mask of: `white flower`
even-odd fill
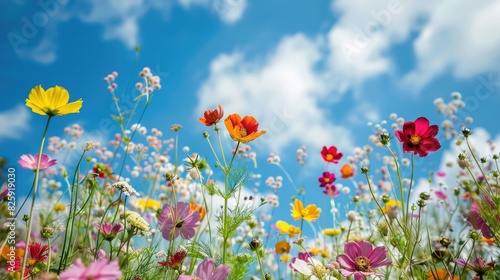
[[[306,276],[310,276],[306,279],[316,280],[320,280],[324,279],[329,280],[337,280],[337,278],[327,275],[328,271],[322,263],[312,258],[308,258],[307,262],[298,258],[296,258],[294,262],[290,265],[300,273]]]
[[[112,186],[110,186],[122,192],[126,195],[129,196],[133,194],[140,196],[140,194],[131,186],[125,181],[120,181],[113,183]]]

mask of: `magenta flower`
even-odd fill
[[[404,122],[402,130],[396,130],[395,134],[398,139],[403,145],[403,152],[412,152],[422,157],[426,156],[430,152],[437,151],[441,146],[439,140],[435,137],[437,134],[439,129],[437,125],[430,125],[429,120],[424,117],[419,117],[414,122],[410,121]]]
[[[124,225],[122,223],[118,222],[113,225],[111,223],[105,222],[100,225],[96,222],[94,222],[94,226],[99,230],[105,240],[110,241],[114,239],[118,233],[122,231],[124,229]]]
[[[158,223],[164,239],[169,240],[177,238],[179,234],[185,239],[191,239],[195,234],[195,228],[200,225],[200,215],[199,211],[191,211],[189,203],[183,202],[178,202],[176,208],[172,205],[165,205],[158,219]]]
[[[0,201],[4,199],[6,196],[7,198],[8,192],[9,194],[9,189],[6,188],[0,192]]]
[[[37,168],[38,160],[39,155],[37,153],[35,156],[28,154],[26,155],[22,155],[18,163],[24,168],[30,169],[34,171]],[[40,165],[40,170],[43,170],[48,168],[56,164],[56,159],[50,159],[48,155],[42,153]]]
[[[455,261],[457,264],[468,268],[474,271],[477,275],[481,276],[485,274],[490,270],[493,270],[496,263],[495,261],[492,261],[488,263],[480,256],[479,256],[473,260],[468,262],[466,261],[462,258],[457,258]]]
[[[199,265],[197,269],[196,276],[180,275],[178,280],[189,280],[193,279],[212,280],[224,280],[229,274],[231,270],[230,266],[224,265],[219,265],[214,272],[215,261],[211,258],[207,258]]]
[[[320,187],[326,187],[324,186],[329,185],[333,184],[336,179],[336,177],[334,173],[331,173],[327,171],[325,171],[322,176],[318,177],[318,182],[320,183]]]
[[[331,184],[333,185],[328,184],[330,185],[326,185],[324,190],[323,193],[331,197],[336,197],[340,195],[340,193],[337,189],[335,185]]]
[[[69,268],[60,274],[59,279],[62,280],[85,280],[89,279],[98,280],[115,280],[119,279],[122,275],[118,264],[118,260],[116,259],[110,262],[106,259],[100,259],[94,262],[90,263],[88,267],[87,267],[82,263],[81,259],[77,259],[73,265]]]
[[[359,242],[349,241],[344,246],[344,250],[345,254],[337,255],[337,262],[344,268],[338,269],[342,276],[348,277],[354,274],[354,280],[361,280],[365,279],[365,276],[374,275],[382,277],[385,273],[375,272],[372,269],[393,264],[391,260],[386,260],[388,252],[387,248],[384,246],[373,248],[373,244],[363,240]]]
[[[482,217],[480,213],[480,209],[475,201],[471,201],[471,207],[466,219],[467,223],[475,229],[480,230],[483,236],[487,238],[491,238],[492,237],[491,230],[487,223],[486,222]]]

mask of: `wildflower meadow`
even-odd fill
[[[475,148],[483,139],[474,138],[474,127],[471,116],[461,120],[457,115],[465,106],[460,93],[454,92],[447,100],[440,98],[430,105],[446,119],[438,125],[424,115],[414,119],[404,119],[404,112],[391,114],[386,121],[365,127],[371,134],[365,146],[340,151],[334,143],[326,143],[321,150],[310,151],[304,146],[298,148],[294,162],[282,162],[279,154],[269,154],[264,165],[257,165],[259,155],[252,150],[252,143],[267,136],[267,131],[254,116],[224,111],[224,104],[199,112],[198,125],[207,129],[199,138],[199,145],[205,145],[211,153],[199,154],[196,147],[183,147],[182,134],[187,128],[175,123],[165,130],[143,126],[140,121],[162,86],[160,78],[145,66],[135,78],[136,97],[132,111],[123,111],[118,89],[119,75],[115,71],[104,77],[104,86],[118,113],[112,117],[119,128],[109,142],[97,142],[87,139],[84,128],[77,124],[58,132],[50,130],[52,122],[92,107],[60,85],[45,87],[36,84],[26,95],[26,107],[47,121],[42,135],[32,135],[38,144],[37,150],[20,152],[17,162],[22,169],[31,170],[29,192],[24,200],[15,196],[15,181],[10,167],[2,171],[1,209],[2,213],[1,279],[109,279],[200,279],[204,280],[249,279],[499,279],[500,273],[496,264],[500,242],[499,152],[491,145],[490,154],[478,154]],[[444,142],[451,143],[461,150],[448,165],[448,169],[431,170],[425,179],[430,191],[418,192],[415,165],[427,165],[428,155],[440,150]],[[309,157],[317,157],[323,161],[325,171],[317,175],[317,184],[301,185],[295,182],[297,175],[287,171],[288,166],[297,165],[306,170]],[[260,178],[258,169],[273,169],[275,176]],[[261,179],[266,182],[249,193],[245,187]],[[69,154],[79,155],[64,164],[58,160]],[[293,193],[290,201],[278,200],[283,193]],[[272,215],[280,209],[290,213],[284,217]],[[453,185],[444,184],[446,178],[452,178]]]

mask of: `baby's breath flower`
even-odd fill
[[[133,194],[137,196],[140,196],[140,193],[139,193],[129,184],[125,181],[121,180],[122,181],[118,181],[112,184],[111,187],[116,189],[122,192],[126,195],[129,196]]]

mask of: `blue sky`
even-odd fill
[[[158,0],[88,1],[46,0],[37,1],[7,0],[0,4],[1,35],[4,39],[0,47],[1,73],[3,77],[0,89],[4,98],[0,105],[0,142],[2,153],[14,165],[21,154],[36,152],[46,118],[32,113],[23,104],[33,86],[40,84],[45,88],[60,84],[68,89],[72,99],[84,98],[82,113],[54,119],[49,135],[62,135],[63,127],[79,122],[88,132],[98,132],[100,120],[108,119],[113,105],[102,78],[113,71],[119,71],[118,85],[123,94],[132,93],[131,86],[139,80],[137,74],[146,65],[161,78],[162,90],[156,93],[143,121],[146,127],[157,127],[166,132],[174,122],[183,125],[180,144],[208,154],[206,144],[200,136],[205,129],[197,120],[203,111],[220,103],[228,113],[253,114],[269,133],[253,145],[263,166],[269,152],[279,152],[285,166],[293,172],[297,165],[294,159],[296,149],[304,144],[308,150],[307,196],[322,196],[316,182],[324,167],[319,154],[321,147],[335,145],[348,156],[353,148],[367,144],[371,130],[365,123],[382,121],[394,112],[408,121],[426,115],[433,123],[440,124],[443,118],[437,114],[433,101],[439,97],[448,98],[451,92],[460,91],[467,106],[464,112],[474,118],[474,127],[484,127],[493,139],[500,131],[494,116],[500,102],[500,17],[500,3],[496,1],[387,1],[377,0],[303,1],[192,0],[162,1]],[[444,160],[442,151],[429,156],[427,169],[440,168]],[[277,168],[265,168],[263,177],[281,175]],[[135,46],[140,46],[140,54],[136,55]],[[449,149],[447,141],[442,150]],[[285,196],[282,204],[289,203]],[[28,171],[18,170],[28,176]]]

